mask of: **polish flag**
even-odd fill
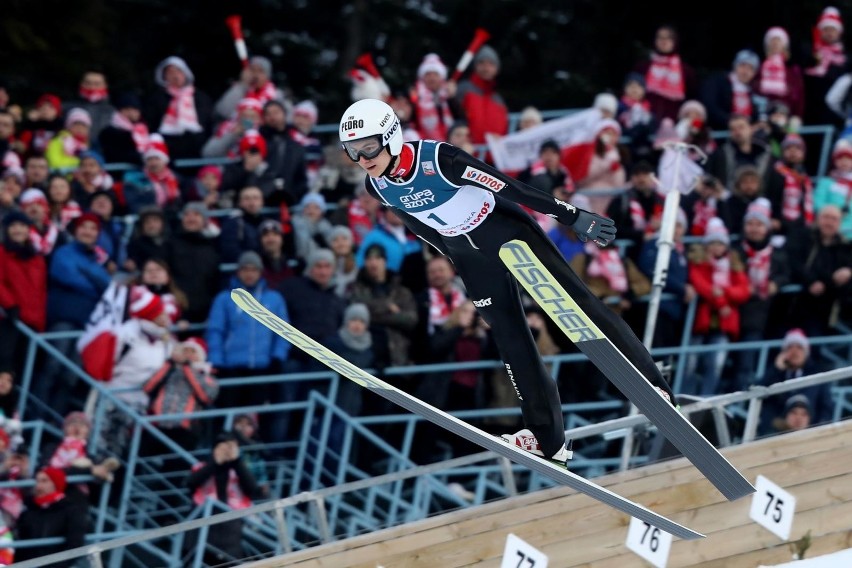
[[[105,290],[92,313],[82,336],[78,339],[77,349],[81,356],[83,369],[96,380],[107,382],[111,380],[116,354],[118,342],[118,329],[127,318],[128,287],[114,282]]]

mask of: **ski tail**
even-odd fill
[[[514,239],[501,247],[500,256],[503,262],[532,297],[565,334],[607,377],[702,473],[727,499],[734,500],[752,493],[756,490],[681,413],[667,401],[583,311],[575,301],[524,241]]]
[[[614,508],[648,523],[675,536],[688,540],[703,538],[702,534],[694,531],[548,461],[522,450],[404,392],[359,368],[305,335],[288,323],[265,308],[247,290],[233,289],[230,296],[237,305],[258,322],[329,367],[336,372],[398,405],[479,446],[492,451],[551,479],[561,485],[570,487]]]

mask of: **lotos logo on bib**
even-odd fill
[[[498,192],[506,186],[506,183],[487,173],[475,168],[467,166],[462,175],[463,179],[476,183],[495,192]]]

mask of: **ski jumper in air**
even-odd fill
[[[516,280],[499,256],[502,245],[514,240],[524,241],[585,313],[638,370],[670,401],[675,398],[649,353],[626,323],[589,291],[539,225],[519,204],[553,217],[561,223],[571,226],[581,240],[605,246],[616,237],[612,220],[578,208],[547,193],[517,181],[450,144],[427,140],[404,143],[400,123],[389,104],[371,98],[351,104],[340,121],[339,137],[347,155],[367,172],[366,191],[396,212],[411,231],[452,261],[479,313],[488,324],[518,398],[527,430],[503,437],[508,441],[561,464],[572,456],[566,445],[561,404],[556,384],[547,371],[528,326]]]

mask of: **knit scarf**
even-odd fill
[[[625,269],[617,248],[612,248],[601,249],[593,243],[587,242],[585,246],[585,252],[589,255],[590,259],[586,271],[589,277],[603,277],[612,289],[620,293],[625,293],[628,289],[628,281]]]
[[[57,491],[46,495],[38,496],[34,497],[33,500],[36,505],[42,508],[47,508],[51,505],[65,498],[65,493]]]
[[[80,87],[79,94],[82,98],[91,103],[95,103],[104,100],[108,97],[108,88],[88,88]]]
[[[786,63],[783,55],[779,54],[775,54],[766,58],[761,66],[760,91],[763,95],[782,97],[788,95],[788,89],[786,75]]]
[[[814,46],[814,56],[817,61],[816,65],[806,70],[805,73],[811,76],[822,77],[826,74],[830,66],[844,67],[846,63],[846,56],[844,50],[842,41],[832,44],[823,43],[817,36]]]
[[[82,214],[82,209],[76,201],[71,200],[59,206],[58,209],[54,215],[52,215],[51,222],[57,225],[61,230],[65,230],[69,223],[74,219]]]
[[[711,258],[710,261],[712,268],[712,282],[713,286],[723,289],[727,288],[730,284],[730,272],[731,268],[729,255],[725,254],[719,258]]]
[[[446,140],[447,131],[454,121],[453,117],[450,111],[448,102],[450,98],[446,88],[442,86],[438,91],[433,92],[419,79],[415,86],[416,95],[415,99],[417,123],[417,128],[421,136],[425,139],[441,141]]]
[[[70,468],[77,460],[84,459],[88,459],[86,451],[86,441],[78,438],[70,437],[65,437],[62,442],[56,449],[50,459],[49,466],[62,469]]]
[[[670,100],[678,101],[685,99],[685,88],[682,65],[678,54],[667,55],[656,53],[651,53],[651,63],[646,74],[646,91]]]
[[[159,128],[160,133],[168,135],[180,135],[190,132],[202,132],[203,129],[199,123],[194,99],[194,85],[190,85],[183,87],[166,87],[167,92],[172,97]]]
[[[690,229],[690,234],[694,236],[703,236],[705,232],[708,221],[712,218],[716,216],[717,209],[716,204],[716,199],[711,197],[706,202],[701,200],[697,201],[694,205],[693,209],[694,215]]]
[[[149,132],[147,126],[144,122],[133,123],[125,116],[117,112],[113,114],[110,125],[114,127],[131,133],[135,145],[138,152],[143,153],[149,142]]]
[[[370,332],[366,330],[363,334],[357,335],[353,334],[344,324],[339,330],[339,335],[344,345],[349,348],[358,351],[363,351],[372,347],[372,336]]]
[[[68,156],[78,156],[81,152],[86,151],[89,147],[89,142],[88,137],[78,137],[74,135],[69,131],[65,131],[61,134],[63,151]]]
[[[145,170],[147,176],[152,183],[155,193],[156,203],[159,207],[163,207],[172,203],[179,197],[179,186],[177,178],[169,168],[164,168],[159,173],[155,173],[147,169]]]
[[[263,106],[267,101],[278,99],[278,92],[276,86],[271,81],[267,81],[264,85],[258,88],[250,90],[246,95],[246,98],[253,98],[259,100]]]
[[[639,201],[635,199],[630,199],[629,204],[629,211],[632,224],[635,229],[644,233],[648,225],[644,209]]]
[[[449,301],[441,291],[433,287],[428,288],[429,302],[429,320],[428,324],[430,334],[438,326],[442,325],[446,322],[453,311],[463,304],[466,299],[465,295],[460,291],[454,287],[449,291]]]
[[[618,115],[618,120],[624,127],[628,129],[640,124],[646,124],[650,122],[652,118],[650,108],[650,102],[646,99],[636,100],[623,95],[621,102],[625,105],[626,109]]]
[[[59,232],[56,226],[47,219],[44,223],[44,227],[40,230],[35,226],[31,226],[29,232],[30,240],[36,252],[44,256],[50,255],[53,250],[59,235]]]
[[[798,171],[779,160],[776,164],[776,171],[784,177],[784,183],[782,209],[782,215],[785,220],[792,221],[797,221],[804,215],[805,222],[809,225],[814,221],[814,209],[813,186],[811,179],[806,173]]]
[[[751,116],[753,108],[752,109],[751,88],[746,84],[740,82],[735,73],[731,72],[729,78],[732,88],[732,106],[731,111],[735,114],[740,114],[744,116]]]
[[[750,241],[743,241],[743,248],[747,257],[747,264],[748,276],[753,288],[760,299],[765,299],[769,297],[770,268],[770,264],[773,248],[769,245],[759,249],[755,248]]]
[[[229,469],[227,473],[228,477],[226,487],[225,502],[233,509],[245,509],[252,505],[251,500],[248,496],[244,495],[239,485],[239,479],[236,473],[233,469]],[[217,500],[221,500],[217,493],[216,482],[216,476],[213,475],[201,486],[197,489],[193,495],[193,500],[196,505],[201,505],[208,497]],[[197,471],[206,465],[202,462],[198,462],[192,466],[192,471]]]

